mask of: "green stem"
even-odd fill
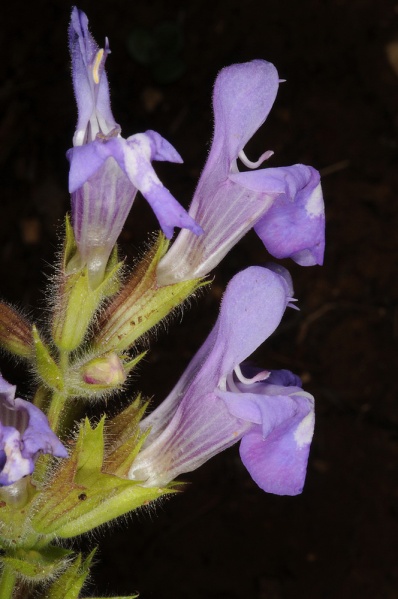
[[[4,564],[1,574],[0,583],[0,595],[1,599],[12,599],[13,595],[13,591],[15,586],[16,580],[16,575],[10,567]]]
[[[67,391],[64,390],[60,391],[54,391],[49,404],[47,416],[51,428],[55,434],[58,434],[61,418],[68,396]],[[49,454],[41,456],[36,464],[34,477],[36,482],[40,484],[45,481],[48,466],[50,458]],[[69,363],[69,352],[65,351],[60,351],[59,360],[59,367],[62,373],[63,387],[65,387],[65,376],[67,372]]]
[[[67,392],[63,391],[55,391],[51,400],[48,413],[48,419],[51,427],[54,432],[57,433],[60,421],[60,419],[65,403],[68,398]],[[61,371],[63,379],[64,385],[65,387],[65,376],[67,372],[69,363],[69,352],[65,351],[60,351],[59,362],[59,367]]]
[[[60,417],[64,407],[66,401],[68,397],[67,393],[63,391],[55,391],[52,398],[49,409],[48,414],[48,418],[50,425],[51,429],[57,434],[58,429],[60,421]]]

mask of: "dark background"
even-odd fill
[[[183,494],[107,528],[88,594],[125,594],[139,589],[142,599],[293,599],[398,598],[398,517],[396,359],[398,149],[397,136],[398,49],[398,3],[387,0],[188,1],[82,1],[80,7],[88,12],[91,28],[100,45],[108,34],[112,51],[107,68],[111,86],[113,112],[126,136],[152,127],[170,140],[184,157],[185,165],[157,165],[163,180],[179,200],[187,206],[209,148],[212,129],[211,92],[217,70],[233,62],[262,57],[275,63],[284,82],[268,121],[247,149],[253,160],[265,149],[273,149],[272,167],[302,162],[322,170],[327,216],[327,248],[324,266],[305,269],[289,263],[301,312],[288,312],[276,334],[256,353],[257,362],[266,368],[289,368],[302,376],[306,387],[316,397],[317,423],[304,493],[296,499],[266,495],[257,488],[241,464],[235,447],[183,479],[191,482]],[[0,294],[3,299],[16,302],[37,317],[43,311],[46,280],[57,247],[56,232],[68,207],[66,150],[70,147],[76,118],[66,41],[70,7],[69,2],[15,0],[1,10],[0,121],[1,216],[0,221]],[[221,294],[228,280],[241,268],[268,259],[265,250],[252,233],[233,250],[218,269],[211,291],[169,327],[170,335],[160,333],[134,387],[159,400],[166,395],[214,322]],[[161,84],[154,68],[137,63],[126,45],[135,27],[153,28],[169,20],[179,26],[184,38],[179,58],[185,61],[186,71],[172,83]],[[131,258],[156,224],[143,199],[137,199],[120,242],[123,252]],[[20,375],[6,358],[1,359],[2,372],[14,383]],[[27,397],[30,392],[28,378],[20,387]],[[95,532],[87,544],[93,546],[101,537]]]

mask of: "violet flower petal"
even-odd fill
[[[247,385],[237,382],[236,386],[242,393],[224,392],[219,394],[225,402],[231,414],[240,419],[257,424],[243,436],[240,447],[240,455],[245,466],[257,484],[265,491],[280,495],[295,495],[301,493],[305,479],[309,450],[314,428],[314,398],[302,390],[300,379],[289,371],[273,371],[265,381]],[[244,366],[242,369],[246,376],[248,369],[253,376],[253,370]]]
[[[267,213],[255,224],[254,228],[269,252],[276,258],[284,258],[289,257],[302,266],[308,266],[323,263],[323,259],[325,243],[325,224],[324,207],[319,173],[313,168],[302,165],[295,165],[291,167],[267,170],[238,174],[241,180],[245,177],[246,183],[256,181],[261,186],[261,173],[273,175],[277,172],[285,178],[285,188],[283,193],[277,197]]]
[[[254,60],[250,62],[232,65],[221,70],[217,77],[214,88],[213,101],[215,125],[213,142],[206,169],[225,170],[220,176],[226,176],[229,172],[231,163],[237,159],[239,153],[255,133],[265,121],[271,109],[277,94],[279,83],[278,72],[273,64],[263,60]]]
[[[36,460],[40,453],[49,453],[57,457],[67,457],[67,452],[64,446],[50,428],[47,418],[40,409],[29,402],[15,397],[16,388],[8,383],[0,376],[0,486],[12,484],[21,478],[33,472]]]
[[[240,446],[240,454],[242,461],[257,485],[265,491],[280,495],[296,495],[302,492],[305,478],[309,451],[314,428],[313,398],[307,394],[294,394],[289,397],[273,397],[269,412],[274,420],[277,408],[279,412],[279,423],[264,436],[264,419],[261,426],[255,427],[243,436]],[[260,400],[263,406],[262,414],[264,418],[265,406],[264,396]],[[285,419],[282,419],[282,412],[285,412]]]
[[[188,403],[193,396],[193,403],[208,393],[212,394],[222,380],[225,384],[226,376],[250,355],[269,337],[279,324],[285,310],[288,299],[286,292],[286,284],[282,277],[266,268],[258,267],[249,267],[232,278],[227,287],[222,300],[219,317],[213,329],[182,375],[173,390],[160,406],[142,421],[141,425],[143,429],[151,428],[146,441],[147,445],[168,425],[182,398]]]

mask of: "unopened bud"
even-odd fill
[[[93,385],[99,385],[107,387],[114,387],[123,384],[126,379],[126,375],[121,361],[115,352],[96,358],[84,365],[82,369],[82,375],[85,383]]]

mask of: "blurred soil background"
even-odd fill
[[[306,387],[316,398],[317,421],[304,494],[295,498],[266,495],[257,488],[240,462],[237,446],[183,479],[189,482],[184,493],[105,530],[98,562],[86,595],[125,595],[139,589],[142,599],[396,599],[398,595],[398,455],[397,364],[398,50],[398,3],[391,0],[250,0],[206,1],[82,0],[80,6],[88,13],[92,31],[99,43],[109,35],[112,52],[107,65],[114,114],[125,136],[151,128],[157,130],[175,146],[184,158],[184,165],[158,164],[156,169],[176,197],[187,206],[206,157],[212,133],[211,91],[217,71],[228,64],[262,57],[275,63],[283,80],[272,114],[246,150],[253,161],[267,148],[276,151],[269,165],[309,164],[321,170],[327,213],[327,248],[324,266],[305,269],[289,263],[301,312],[289,311],[275,335],[256,353],[256,362],[266,368],[288,368],[302,376]],[[68,206],[66,150],[70,147],[76,119],[66,35],[70,9],[69,2],[14,0],[1,9],[0,126],[1,214],[0,219],[0,295],[45,321],[44,290],[58,244],[56,235]],[[168,336],[161,330],[132,387],[159,401],[168,393],[214,322],[226,282],[240,269],[270,259],[254,234],[249,234],[218,267],[211,291],[170,325]],[[120,241],[122,252],[131,260],[156,223],[147,204],[138,197]],[[27,375],[2,356],[1,371],[14,384],[18,381],[24,398],[32,393]],[[85,544],[91,548],[102,536],[96,533]]]

